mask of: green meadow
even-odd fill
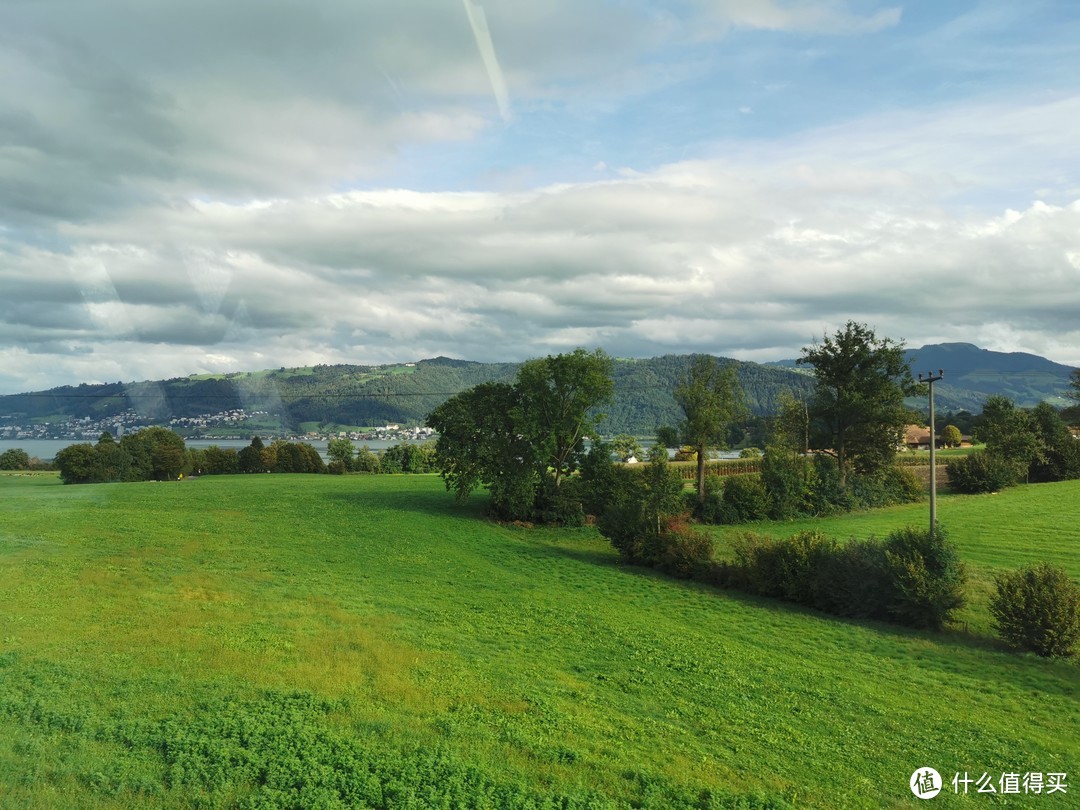
[[[498,525],[484,520],[482,498],[458,507],[436,476],[236,476],[163,483],[64,486],[52,475],[0,475],[0,808],[222,807],[812,807],[909,807],[917,804],[907,785],[915,768],[934,767],[950,781],[954,773],[1068,772],[1076,784],[1069,793],[1019,798],[1019,806],[1074,807],[1080,790],[1080,666],[1011,652],[993,639],[984,603],[995,571],[1046,558],[1080,576],[1080,482],[1022,487],[992,496],[940,499],[939,512],[973,577],[973,598],[960,627],[939,634],[847,620],[627,567],[594,529],[560,530]],[[877,534],[926,519],[926,504],[803,524],[761,524],[753,529],[782,535],[811,526],[842,536]],[[994,806],[1002,797],[952,795],[951,785],[933,801],[941,806]],[[722,556],[734,530],[713,529]]]

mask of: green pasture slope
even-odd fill
[[[1080,580],[1080,481],[1015,487],[998,493],[979,495],[938,495],[937,518],[959,550],[969,575],[969,605],[959,614],[959,622],[975,636],[993,636],[994,632],[987,605],[994,590],[994,576],[1004,571],[1045,561],[1061,566],[1075,579]],[[818,530],[837,538],[884,536],[897,527],[905,525],[926,526],[929,521],[928,502],[822,518],[786,522],[772,521],[740,526],[711,527],[707,530],[716,541],[717,557],[730,557],[730,544],[737,536],[748,531],[779,537],[786,537],[803,530]]]
[[[979,632],[919,633],[880,624],[850,622],[624,567],[594,530],[534,530],[485,522],[480,502],[457,508],[437,477],[236,476],[163,483],[61,486],[54,477],[6,475],[0,486],[0,808],[227,807],[906,807],[917,805],[907,783],[916,766],[951,773],[1068,772],[1071,793],[1032,797],[1022,806],[1073,807],[1080,792],[1080,667],[1008,652]],[[1023,488],[986,499],[943,500],[940,510],[973,567],[991,569],[1038,558],[1061,561],[1077,574],[1079,484]],[[913,509],[862,516],[876,534],[923,513]],[[932,802],[940,806],[992,806],[989,796],[953,797],[950,787]]]

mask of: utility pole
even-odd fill
[[[936,462],[935,458],[936,440],[934,395],[933,384],[942,379],[944,374],[943,370],[939,369],[938,375],[934,376],[932,372],[928,372],[925,377],[921,372],[918,376],[919,382],[929,384],[930,435],[930,534],[932,538],[936,529]]]

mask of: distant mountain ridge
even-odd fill
[[[1023,407],[1031,407],[1045,400],[1058,407],[1069,403],[1063,395],[1069,386],[1069,378],[1074,368],[1040,356],[1022,352],[1000,352],[984,349],[969,343],[958,342],[926,345],[905,351],[913,374],[944,371],[944,378],[935,388],[936,405],[945,410],[965,409],[977,413],[988,396],[1002,394]],[[765,364],[785,368],[795,368],[796,360],[791,359]]]
[[[132,409],[141,417],[163,423],[175,418],[188,418],[237,409],[266,415],[284,431],[300,432],[312,425],[372,426],[422,423],[433,409],[453,395],[481,383],[513,381],[520,363],[483,363],[440,357],[411,363],[382,366],[333,365],[185,377],[156,381],[69,386],[25,394],[0,396],[0,421],[40,422],[88,418],[96,422]],[[693,355],[671,355],[643,360],[618,358],[614,362],[615,397],[602,411],[607,416],[601,426],[605,433],[652,434],[658,426],[675,424],[681,416],[673,398],[674,386],[687,372]],[[806,376],[757,364],[720,358],[724,362],[734,364],[751,413],[762,415],[773,413],[783,390],[805,395],[812,383]]]
[[[68,419],[103,419],[132,409],[142,417],[166,424],[172,418],[193,417],[236,409],[265,413],[284,430],[299,432],[311,425],[377,426],[392,423],[422,423],[433,409],[450,397],[480,383],[513,381],[520,363],[483,363],[439,357],[410,363],[379,366],[326,365],[127,383],[86,384],[0,397],[0,424]],[[1072,368],[1032,354],[990,352],[967,343],[928,345],[907,351],[914,372],[945,369],[945,379],[934,389],[939,409],[979,411],[987,396],[1001,393],[1025,407],[1046,400],[1062,406]],[[681,416],[672,395],[676,383],[686,372],[694,355],[670,355],[645,359],[615,360],[615,398],[605,409],[604,433],[652,434],[658,426],[676,424]],[[804,397],[811,390],[813,378],[791,360],[764,365],[721,358],[722,362],[735,364],[751,413],[761,416],[775,413],[782,391]],[[912,398],[911,406],[925,410],[925,398]]]

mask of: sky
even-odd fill
[[[445,356],[481,361],[515,361],[587,346],[624,358],[700,352],[760,362],[788,358],[853,319],[909,346],[960,341],[1080,366],[1080,5],[1070,0],[572,0],[183,0],[0,0],[0,394],[39,390],[66,383],[128,381],[324,363],[385,364]]]

